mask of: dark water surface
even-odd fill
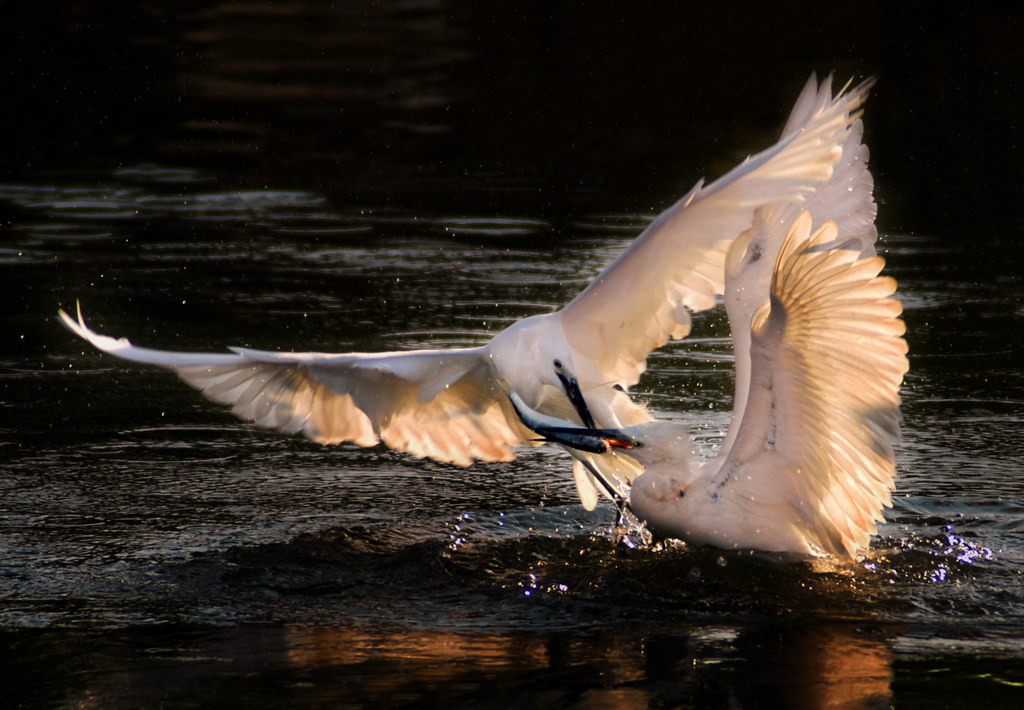
[[[790,55],[765,39],[746,55],[711,55],[713,12],[686,15],[684,52],[655,13],[483,11],[464,3],[195,3],[109,12],[73,3],[58,19],[27,13],[12,44],[42,35],[48,51],[19,53],[6,168],[0,186],[0,272],[7,283],[0,363],[0,666],[5,698],[15,707],[807,707],[1017,707],[1024,694],[1024,376],[1020,361],[1024,304],[1017,208],[972,211],[964,203],[981,194],[960,146],[931,163],[916,121],[933,99],[927,88],[957,80],[954,57],[896,52],[874,34],[877,6],[828,52],[823,38]],[[253,429],[166,374],[96,354],[55,323],[55,312],[80,300],[93,328],[146,346],[200,350],[238,344],[267,349],[355,351],[480,344],[507,323],[564,304],[693,180],[771,142],[809,70],[883,74],[865,119],[880,184],[882,247],[904,300],[911,351],[895,504],[865,561],[841,567],[674,545],[633,550],[612,543],[610,505],[588,514],[578,505],[564,453],[530,450],[513,463],[454,468],[378,448],[328,447]],[[655,353],[637,391],[660,415],[686,421],[707,453],[725,433],[732,394],[731,354],[723,312],[698,314],[693,337]],[[991,160],[984,198],[996,203],[1014,161],[993,147],[1009,120],[994,110],[975,144]],[[1020,56],[991,42],[977,76],[992,85]],[[972,35],[999,39],[1000,17],[977,13]],[[728,25],[733,36],[760,37],[750,18]],[[889,34],[912,24],[906,16],[886,16]],[[956,102],[937,121],[960,120],[967,109]],[[976,38],[945,47],[970,57]],[[931,46],[912,33],[904,45]]]

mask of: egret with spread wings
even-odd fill
[[[812,77],[798,98],[779,141],[707,186],[700,184],[654,220],[627,249],[569,304],[557,312],[522,319],[477,348],[348,354],[272,352],[235,347],[224,353],[184,353],[149,349],[90,331],[79,310],[77,319],[60,312],[67,327],[103,351],[124,359],[168,368],[216,402],[231,406],[233,413],[263,426],[330,444],[348,442],[366,446],[382,443],[417,456],[456,464],[513,459],[515,446],[535,443],[534,435],[520,423],[506,395],[514,393],[533,410],[588,426],[619,427],[650,421],[651,416],[627,394],[644,370],[648,352],[690,332],[690,313],[711,307],[724,292],[727,251],[741,234],[756,247],[757,235],[750,232],[756,210],[771,202],[781,211],[804,209],[842,221],[847,234],[858,234],[869,252],[874,241],[874,207],[858,110],[867,95],[870,81],[832,97],[830,78],[820,84]],[[573,471],[582,504],[592,510],[600,493],[622,499],[641,468],[630,457],[576,451]],[[586,403],[570,400],[566,392],[581,391]]]
[[[835,222],[827,221],[815,229],[809,212],[800,213],[788,227],[767,216],[771,207],[758,213],[759,229],[768,234],[779,230],[786,236],[777,255],[761,256],[774,266],[762,300],[753,311],[738,302],[727,305],[732,330],[746,332],[746,348],[736,348],[737,367],[746,373],[743,384],[738,379],[732,428],[716,459],[697,466],[686,425],[673,421],[648,422],[617,429],[586,429],[532,411],[514,392],[511,397],[524,422],[547,440],[594,453],[613,450],[623,451],[646,468],[632,483],[628,500],[633,513],[656,535],[722,547],[854,557],[866,547],[889,500],[895,475],[893,446],[899,434],[899,388],[908,366],[900,302],[894,298],[895,280],[879,276],[883,258],[863,255],[859,242],[844,240]],[[752,282],[750,272],[764,267],[737,255],[737,268],[729,272],[727,288]]]

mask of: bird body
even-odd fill
[[[591,424],[566,394],[565,377],[573,377],[597,426],[620,427],[651,421],[651,416],[627,394],[645,369],[648,352],[690,332],[690,313],[709,308],[725,293],[728,256],[741,234],[748,245],[755,240],[754,219],[770,203],[782,218],[808,204],[824,213],[841,209],[864,233],[866,249],[873,243],[873,206],[858,115],[871,81],[832,97],[830,78],[820,84],[812,77],[798,98],[780,140],[709,185],[699,184],[654,220],[632,244],[582,292],[561,310],[520,320],[478,348],[347,354],[271,352],[232,347],[230,353],[181,353],[148,349],[90,331],[79,311],[77,320],[60,311],[64,325],[103,351],[128,360],[166,367],[214,401],[230,406],[235,414],[262,426],[332,444],[348,441],[366,447],[380,442],[414,455],[456,464],[513,459],[516,446],[536,443],[533,434],[521,424],[506,395],[514,393],[533,410],[577,424]],[[624,496],[642,468],[630,457],[574,451],[574,476],[583,506],[593,509],[600,491],[611,497]]]
[[[685,425],[660,420],[612,430],[589,430],[538,416],[513,397],[522,421],[550,441],[593,450],[618,449],[637,461],[645,469],[633,482],[627,498],[632,511],[655,534],[719,547],[855,557],[867,546],[889,502],[895,474],[893,446],[899,435],[899,388],[908,366],[901,305],[893,296],[897,284],[890,278],[878,276],[884,260],[863,254],[858,240],[841,240],[836,223],[828,221],[814,230],[810,213],[805,210],[790,224],[771,227],[785,232],[777,255],[762,255],[773,264],[769,285],[758,308],[747,324],[731,322],[732,330],[747,329],[749,348],[735,356],[747,363],[746,396],[738,397],[729,434],[715,459],[697,466]],[[744,278],[741,269],[730,278]]]

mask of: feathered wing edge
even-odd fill
[[[465,466],[477,461],[513,460],[512,447],[532,442],[533,434],[522,426],[482,357],[482,348],[366,354],[274,353],[235,348],[232,353],[181,353],[134,347],[126,338],[116,339],[90,331],[79,310],[77,321],[62,310],[59,317],[68,328],[100,350],[124,359],[168,368],[213,401],[230,406],[234,414],[255,424],[287,433],[301,433],[315,441],[328,444],[351,442],[366,447],[381,442],[412,455]]]
[[[751,225],[754,211],[764,203],[782,201],[801,203],[812,198],[816,188],[831,177],[851,131],[858,134],[853,140],[859,146],[858,109],[865,100],[873,79],[832,97],[830,76],[820,86],[812,75],[795,104],[782,138],[772,147],[748,159],[708,186],[699,183],[683,198],[664,212],[608,267],[560,313],[568,340],[577,351],[587,353],[599,370],[592,378],[630,387],[645,369],[648,353],[674,338],[686,337],[690,329],[690,313],[710,308],[724,291],[726,255],[731,242]]]
[[[899,389],[908,367],[901,303],[894,297],[896,282],[879,274],[885,262],[878,256],[862,257],[858,249],[824,248],[836,239],[836,224],[827,221],[812,233],[811,216],[805,211],[794,222],[779,253],[772,281],[770,301],[753,317],[753,348],[763,348],[770,365],[775,429],[765,437],[789,465],[785,472],[788,500],[815,545],[827,553],[852,557],[867,546],[885,507],[890,506],[895,474],[893,445],[898,441],[901,420]]]
[[[853,121],[842,145],[842,153],[827,181],[816,186],[814,193],[805,201],[778,201],[765,204],[755,211],[752,226],[734,240],[727,253],[725,271],[725,302],[734,341],[736,388],[732,422],[722,448],[727,452],[738,431],[749,390],[751,364],[749,354],[751,317],[768,296],[776,258],[789,228],[802,211],[809,212],[814,223],[820,224],[827,220],[835,222],[838,233],[837,240],[845,246],[858,248],[863,256],[874,255],[877,233],[874,223],[876,208],[873,198],[873,180],[867,166],[868,148],[862,143],[863,125],[859,118]],[[799,122],[807,120],[805,115],[821,109],[821,103],[826,96],[805,96],[805,102],[798,102],[785,133],[792,131]]]

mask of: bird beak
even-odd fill
[[[509,396],[514,409],[524,425],[542,437],[542,441],[560,444],[567,447],[591,453],[601,454],[606,453],[612,448],[633,449],[638,444],[630,437],[620,430],[614,429],[599,429],[591,427],[575,427],[564,421],[541,414],[528,407],[516,393],[512,392]]]
[[[595,428],[596,424],[591,413],[579,386],[577,378],[570,373],[561,362],[556,360],[555,363],[555,369],[556,375],[561,383],[568,399],[575,409],[583,426],[591,429]]]

